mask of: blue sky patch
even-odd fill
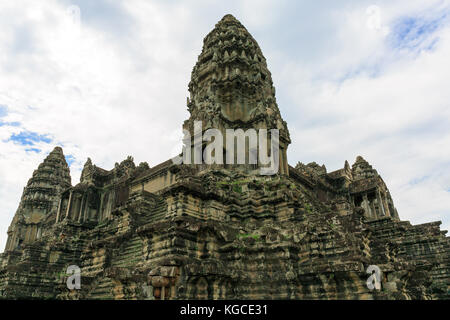
[[[430,179],[430,175],[426,175],[421,177],[420,177],[410,180],[409,183],[411,185],[415,185],[420,183],[428,179],[429,177]]]
[[[75,161],[75,157],[71,155],[65,155],[65,157],[66,161],[69,166],[69,168],[74,161]]]
[[[0,127],[3,126],[11,126],[16,127],[20,126],[20,122],[5,122],[1,120],[0,121]]]
[[[397,49],[406,49],[414,51],[432,50],[438,41],[439,39],[435,34],[435,32],[448,23],[448,19],[450,15],[449,9],[444,12],[440,12],[431,16],[408,16],[402,17],[396,21],[392,27],[389,40],[391,46]]]
[[[20,145],[27,146],[32,146],[37,142],[42,142],[49,143],[53,140],[47,135],[44,135],[33,132],[27,131],[23,131],[17,134],[12,134],[9,140]]]
[[[20,126],[20,122],[7,122],[0,120],[0,127],[3,126],[12,126],[16,127]],[[0,103],[0,118],[5,116],[8,115],[8,107],[5,105],[1,105]]]
[[[8,110],[7,106],[3,105],[0,104],[0,117],[3,117],[7,115],[8,114],[7,110]]]
[[[31,152],[40,153],[41,151],[40,149],[36,148],[28,148],[24,150],[27,152]]]

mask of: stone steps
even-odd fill
[[[147,218],[147,223],[149,222],[153,222],[162,220],[165,218],[167,211],[167,206],[165,202],[161,200],[162,201],[158,201],[157,206],[154,208],[152,210],[150,214]]]
[[[91,298],[103,300],[102,299],[110,300],[108,299],[113,299],[113,291],[114,285],[111,280],[110,278],[109,278],[104,277],[100,278],[98,282],[93,284],[94,288],[89,293],[87,297],[93,299]]]
[[[119,256],[113,258],[111,265],[117,267],[126,267],[134,264],[142,260],[142,240],[137,236],[127,241],[121,250]]]

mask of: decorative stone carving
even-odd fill
[[[205,38],[203,49],[193,70],[187,107],[191,115],[183,127],[191,131],[194,120],[202,120],[205,128],[279,128],[284,167],[281,173],[271,176],[260,176],[250,169],[238,170],[234,166],[175,165],[169,160],[150,168],[145,162],[136,167],[131,156],[110,170],[99,168],[88,158],[81,175],[80,183],[72,187],[69,172],[61,148],[55,148],[33,174],[26,187],[8,233],[7,249],[0,256],[0,294],[5,298],[110,299],[449,299],[449,239],[436,222],[415,226],[400,220],[386,185],[376,171],[360,156],[352,167],[346,161],[342,169],[331,172],[314,162],[306,165],[300,163],[294,168],[287,164],[286,150],[290,142],[287,124],[282,120],[275,98],[275,92],[265,59],[257,43],[244,27],[232,15],[226,15]],[[66,267],[76,264],[81,268],[82,285],[80,290],[70,291],[66,285]],[[366,285],[368,275],[365,271],[369,265],[377,265],[383,273],[381,291],[371,291]]]

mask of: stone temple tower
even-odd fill
[[[202,51],[193,69],[189,88],[190,96],[187,103],[190,117],[184,124],[183,128],[194,135],[194,121],[202,121],[202,132],[212,128],[220,130],[225,138],[227,129],[239,129],[246,130],[252,128],[257,130],[262,129],[279,129],[279,153],[280,173],[288,175],[288,169],[286,152],[290,141],[289,133],[286,122],[282,118],[275,97],[275,91],[270,72],[267,67],[266,60],[258,44],[243,25],[236,19],[232,15],[228,14],[216,24],[215,28],[205,37]],[[250,152],[247,145],[246,156]],[[227,146],[226,139],[223,146]]]
[[[346,160],[343,169],[327,172],[326,166],[315,163],[288,165],[286,153],[290,141],[288,129],[280,114],[275,98],[275,92],[265,59],[256,41],[233,15],[226,15],[205,38],[203,49],[194,68],[189,86],[190,95],[187,105],[191,115],[182,126],[193,140],[213,129],[226,136],[227,130],[278,129],[279,171],[272,175],[263,175],[251,164],[197,164],[175,163],[171,159],[151,167],[145,161],[136,166],[130,156],[109,170],[98,167],[89,158],[84,166],[79,183],[71,187],[69,171],[61,149],[56,147],[34,173],[24,191],[19,207],[8,232],[8,242],[5,252],[0,255],[0,298],[101,299],[438,299],[449,299],[450,259],[450,239],[437,221],[416,226],[400,219],[386,184],[374,168],[360,156],[351,167]],[[368,266],[377,265],[381,272],[381,290],[372,290],[367,286]],[[79,266],[82,286],[79,290],[67,287],[67,267]],[[202,129],[199,135],[195,129],[200,122]],[[255,151],[246,147],[247,156]]]
[[[59,202],[60,193],[65,189],[71,186],[71,179],[69,169],[62,150],[60,147],[55,147],[53,151],[49,154],[33,173],[33,175],[29,180],[22,194],[21,201],[11,224],[8,230],[8,238],[5,251],[9,251],[22,246],[24,244],[32,242],[40,237],[45,226],[50,221],[56,217],[56,213]]]

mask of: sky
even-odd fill
[[[16,210],[24,187],[35,169],[55,146],[62,146],[71,171],[72,185],[78,183],[82,167],[88,156],[97,165],[108,170],[131,154],[137,164],[146,160],[151,167],[174,156],[183,121],[189,117],[186,100],[191,72],[202,49],[203,39],[224,15],[230,13],[240,20],[259,43],[272,74],[279,109],[290,130],[292,142],[288,150],[288,161],[293,167],[299,162],[325,164],[329,172],[342,168],[346,159],[351,165],[360,154],[376,169],[388,186],[401,219],[417,224],[440,220],[445,231],[450,227],[450,0],[368,1],[296,1],[276,0],[215,1],[81,0],[36,0],[0,1],[0,252],[6,244],[6,232]]]

